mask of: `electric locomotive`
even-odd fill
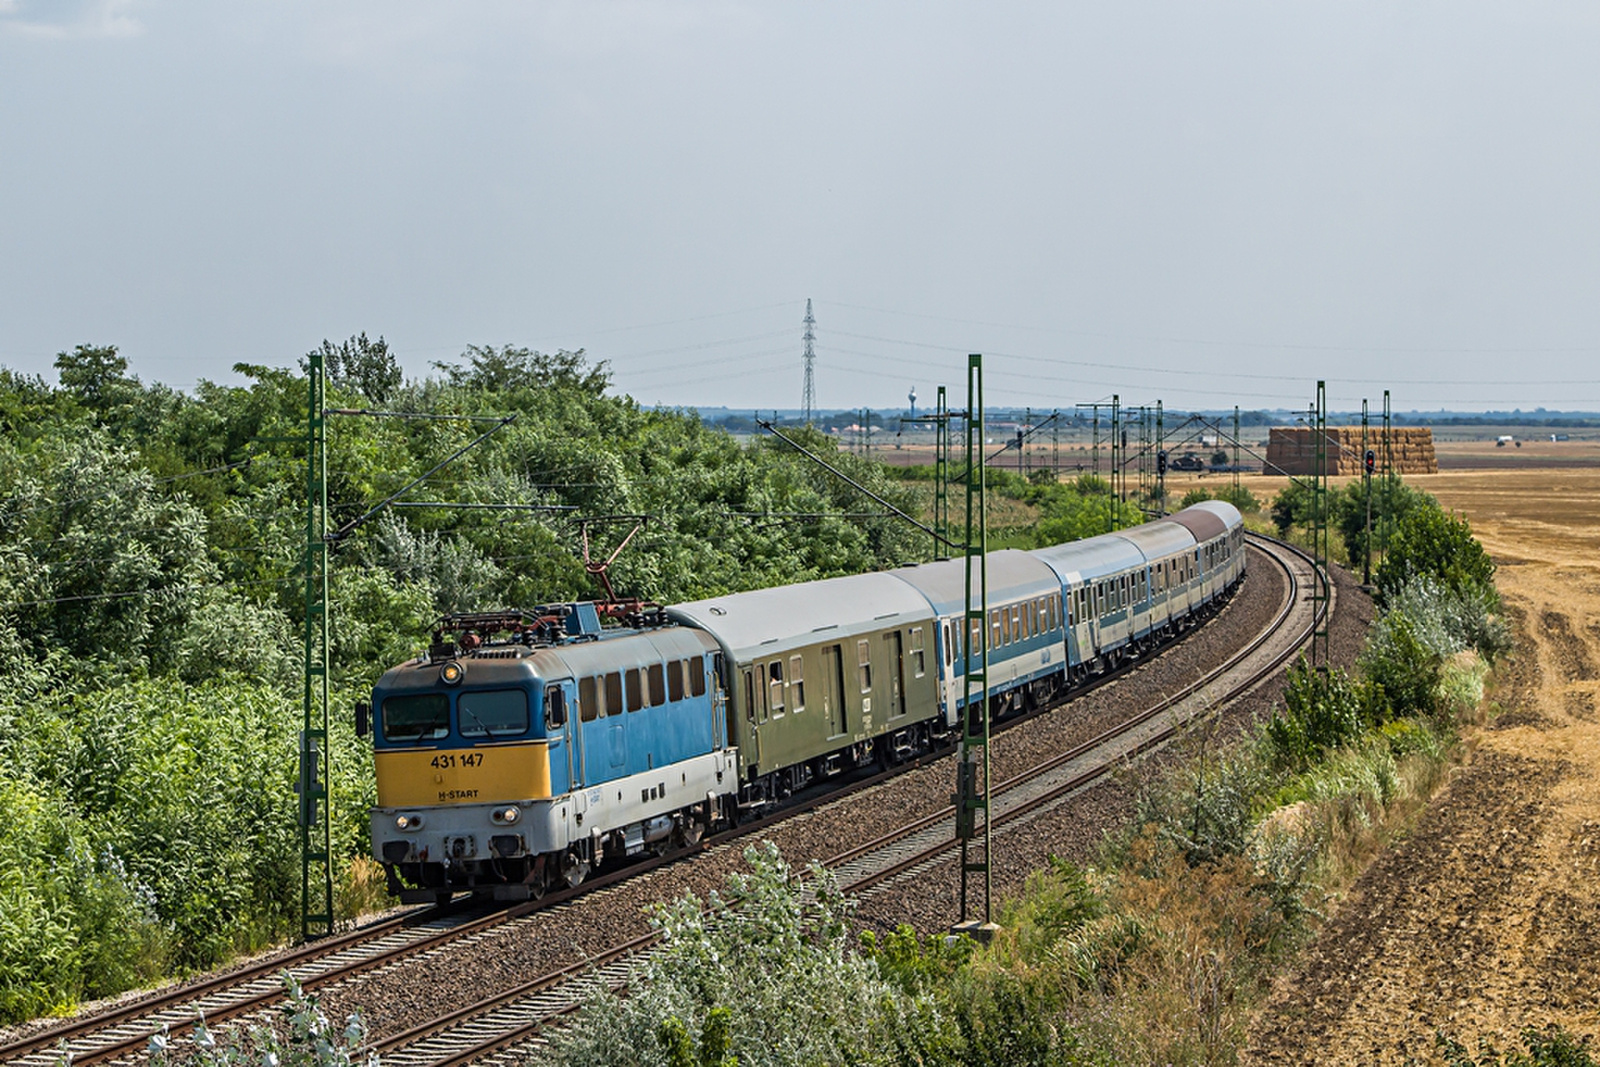
[[[634,626],[602,629],[596,604],[578,603],[522,612],[447,616],[426,653],[383,674],[370,704],[378,802],[371,815],[373,857],[384,864],[391,892],[410,902],[445,898],[455,889],[471,889],[503,899],[537,898],[553,885],[577,886],[599,862],[692,843],[726,817],[722,799],[737,778],[737,752],[728,748],[718,646],[706,634],[668,624],[660,614],[633,617]]]

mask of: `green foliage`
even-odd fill
[[[171,1067],[179,1062],[189,1067],[352,1067],[361,1062],[367,1067],[378,1067],[379,1059],[374,1052],[363,1058],[360,1051],[367,1039],[367,1031],[358,1013],[349,1016],[342,1031],[334,1029],[315,996],[306,994],[298,980],[286,970],[282,975],[287,997],[282,1009],[283,1026],[254,1026],[245,1031],[234,1027],[218,1036],[202,1020],[196,1027],[191,1045],[179,1053],[168,1029],[150,1039],[148,1050],[153,1067]]]
[[[381,335],[375,342],[369,340],[364,331],[337,346],[325,339],[321,346],[302,361],[302,371],[308,368],[310,355],[322,354],[327,381],[334,387],[355,392],[377,404],[384,404],[392,397],[403,381],[403,371]]]
[[[1449,1067],[1594,1067],[1595,1061],[1589,1050],[1589,1038],[1575,1037],[1555,1024],[1542,1030],[1529,1026],[1521,1032],[1522,1050],[1497,1048],[1487,1037],[1479,1037],[1476,1057],[1462,1044],[1440,1031],[1436,1033],[1436,1044]]]
[[[1399,521],[1384,557],[1373,576],[1380,601],[1386,601],[1414,577],[1428,574],[1439,579],[1455,593],[1493,591],[1494,564],[1482,546],[1473,536],[1466,519],[1445,513],[1436,506],[1416,508]]]
[[[549,1055],[556,1064],[787,1064],[887,1062],[936,1049],[945,1028],[926,997],[901,995],[879,972],[874,960],[851,950],[850,919],[854,903],[841,895],[831,874],[814,865],[804,880],[796,876],[771,844],[744,853],[751,871],[730,877],[728,893],[702,900],[692,894],[657,909],[652,921],[662,935],[661,947],[635,966],[625,998],[598,979],[570,1029],[554,1037]]]
[[[1079,475],[1073,483],[1048,485],[1036,490],[1033,500],[1039,508],[1039,519],[1034,529],[1034,547],[1046,547],[1108,532],[1113,529],[1139,525],[1145,518],[1135,504],[1119,502],[1103,479],[1091,474]]]
[[[1336,669],[1326,672],[1314,670],[1303,657],[1289,671],[1283,694],[1284,708],[1274,711],[1265,728],[1265,735],[1279,765],[1292,769],[1300,769],[1319,759],[1323,754],[1360,736],[1371,718],[1361,689],[1343,672]]]

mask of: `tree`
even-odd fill
[[[126,375],[128,360],[119,355],[116,345],[99,346],[79,343],[71,353],[59,352],[54,364],[58,371],[61,387],[71,393],[102,420],[117,408],[131,402],[139,393],[139,380]]]
[[[309,356],[320,353],[323,357],[325,373],[335,387],[352,390],[378,404],[386,403],[403,382],[402,371],[382,335],[375,341],[370,341],[364,331],[337,346],[325,339],[320,349],[310,353],[302,366],[309,366]]]
[[[1445,513],[1435,502],[1430,506],[1415,508],[1401,519],[1374,576],[1380,601],[1395,594],[1414,576],[1426,574],[1439,578],[1453,591],[1464,594],[1478,594],[1493,589],[1494,564],[1482,546],[1473,536],[1468,523],[1464,518]]]

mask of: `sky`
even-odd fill
[[[967,352],[983,352],[987,404],[1055,408],[1108,399],[1181,408],[1305,408],[1322,378],[1338,411],[1391,391],[1394,410],[1600,409],[1600,5],[1584,2],[1151,2],[1083,3],[581,2],[358,0],[0,0],[0,365],[54,381],[54,356],[80,343],[116,345],[145,382],[237,382],[235,362],[288,366],[326,339],[382,335],[413,377],[477,344],[582,349],[641,403],[755,409],[800,407],[805,301],[814,301],[817,406],[903,408],[913,387],[925,407],[941,383],[964,406]]]

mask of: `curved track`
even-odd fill
[[[579,889],[489,913],[423,908],[217,976],[133,1000],[111,1011],[51,1027],[0,1048],[0,1066],[53,1067],[67,1050],[76,1066],[141,1058],[153,1033],[188,1031],[202,1012],[210,1024],[258,1013],[282,1000],[281,972],[289,970],[309,992],[454,944],[469,945],[487,931],[537,912],[565,912],[580,897],[689,854],[680,853],[597,877]],[[1287,574],[1287,596],[1272,623],[1230,660],[1180,691],[1101,735],[994,786],[993,831],[995,835],[1083,789],[1128,759],[1157,746],[1188,723],[1255,686],[1279,668],[1308,639],[1312,626],[1305,589],[1312,571],[1304,552],[1254,535],[1263,562],[1271,562]],[[644,937],[614,947],[582,965],[561,968],[372,1044],[392,1064],[452,1064],[523,1055],[552,1022],[565,1016],[575,1006],[575,979],[596,971],[608,981],[624,982],[630,958],[648,949],[654,938]],[[847,890],[862,895],[886,891],[898,880],[934,866],[955,847],[953,809],[944,808],[826,861]],[[948,757],[947,751],[804,798],[776,813],[705,842],[693,852],[708,851],[873,786],[917,766]],[[1052,709],[1046,708],[1005,722],[1007,729]],[[1103,686],[1125,672],[1117,671],[1094,683]]]

